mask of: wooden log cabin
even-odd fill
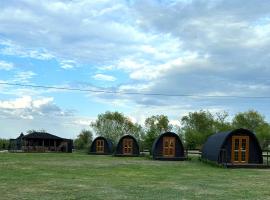
[[[214,134],[208,138],[202,149],[202,159],[207,160],[223,165],[227,167],[263,167],[263,161],[262,150],[258,141],[255,134],[251,131],[246,129],[237,129],[232,131],[224,132]]]
[[[44,132],[33,132],[26,135],[25,135],[20,138],[21,142],[21,148],[20,146],[22,152],[65,152],[70,153],[72,152],[73,142],[72,140],[63,138]]]

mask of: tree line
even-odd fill
[[[90,124],[89,130],[83,129],[74,141],[74,145],[75,149],[88,151],[88,150],[93,139],[93,131],[96,136],[102,136],[111,140],[116,145],[118,141],[123,135],[128,134],[133,135],[138,141],[141,147],[141,150],[150,150],[155,139],[161,134],[167,131],[172,131],[178,134],[182,139],[186,148],[189,149],[200,149],[210,135],[218,132],[227,131],[239,128],[245,128],[253,131],[256,135],[263,149],[268,148],[270,144],[270,125],[262,114],[254,110],[249,110],[245,112],[236,113],[231,119],[227,112],[220,112],[212,113],[207,110],[199,110],[201,111],[191,112],[179,119],[180,126],[171,124],[167,115],[154,115],[146,118],[143,125],[137,123],[133,123],[130,118],[129,118],[122,113],[116,112],[106,112],[98,115],[97,119]],[[0,139],[0,150],[8,149],[9,145],[9,140],[5,139]],[[30,133],[35,130],[29,130],[28,133]]]
[[[7,139],[0,139],[0,150],[7,150],[9,147],[9,140]]]
[[[102,136],[108,138],[116,145],[118,141],[123,135],[128,134],[133,135],[138,141],[142,149],[140,150],[150,150],[155,139],[161,134],[167,131],[172,131],[178,134],[182,139],[186,148],[189,149],[201,149],[203,145],[209,136],[215,133],[240,128],[245,128],[253,131],[256,135],[263,149],[267,148],[270,144],[270,125],[266,120],[264,116],[257,111],[253,110],[238,113],[231,118],[227,112],[220,112],[212,113],[206,109],[194,112],[190,112],[179,120],[180,126],[171,124],[167,116],[165,115],[156,115],[146,118],[144,124],[133,123],[128,117],[121,113],[117,112],[106,112],[98,115],[97,119],[89,125],[92,130],[83,130],[74,141],[74,145],[76,149],[83,149],[88,150],[93,138],[93,130],[97,136]]]

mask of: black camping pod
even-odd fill
[[[100,136],[96,138],[95,138],[91,145],[90,149],[89,154],[104,155],[107,155],[112,154],[113,145],[111,141],[111,140],[108,139],[104,137]]]
[[[140,154],[139,146],[137,141],[133,136],[129,135],[124,135],[119,141],[116,148],[115,156],[139,156]]]
[[[237,129],[232,131],[224,132],[214,134],[208,138],[202,149],[202,159],[211,161],[228,166],[250,166],[261,165],[263,162],[262,151],[259,143],[257,139],[255,134],[251,131],[246,129]]]
[[[155,140],[155,141],[152,146],[152,153],[153,159],[158,160],[186,160],[184,147],[181,140],[178,135],[172,132],[166,132],[162,134]]]

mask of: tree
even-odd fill
[[[150,150],[154,141],[158,136],[164,132],[169,131],[173,128],[172,127],[169,123],[168,117],[164,115],[153,115],[155,116],[148,117],[145,121],[145,130],[146,134],[144,138],[144,146]]]
[[[270,124],[266,123],[264,123],[264,124],[258,127],[256,131],[256,134],[262,148],[264,149],[268,148],[268,147],[270,144]]]
[[[35,133],[36,132],[46,133],[48,132],[44,129],[37,130],[33,129],[31,129],[27,131],[27,134]]]
[[[9,140],[5,139],[0,139],[0,150],[7,150],[9,147]]]
[[[192,149],[198,149],[202,147],[202,146],[206,141],[208,137],[214,133],[230,130],[232,128],[231,123],[227,120],[229,115],[227,112],[218,112],[214,114],[213,114],[208,111],[201,110],[198,112],[191,112],[187,115],[182,117],[181,121],[182,125],[180,132],[180,135],[184,136],[183,138],[185,142],[187,148]]]
[[[257,128],[264,125],[266,122],[264,116],[262,115],[258,112],[254,110],[250,110],[246,112],[243,112],[236,114],[232,121],[232,124],[234,128],[245,128],[255,132]]]
[[[205,111],[201,110],[198,112],[190,112],[187,116],[183,116],[181,120],[182,126],[182,130],[184,134],[185,138],[185,142],[188,149],[192,149],[201,148],[201,147],[209,136],[214,133],[215,129],[215,124],[214,126],[215,121],[214,117],[209,111]]]
[[[83,129],[74,141],[74,143],[75,149],[82,150],[88,150],[92,141],[93,135],[91,131],[89,130],[87,130]]]
[[[141,140],[142,128],[138,124],[134,124],[129,118],[118,112],[110,112],[108,111],[103,114],[99,114],[97,119],[94,123],[93,121],[90,126],[92,127],[97,135],[107,137],[105,138],[111,139],[114,144],[118,143],[117,142],[123,135],[128,134],[133,135],[137,140]]]
[[[230,116],[229,115],[227,112],[223,111],[224,112],[218,112],[215,114],[214,123],[214,128],[216,133],[218,132],[227,131],[232,129],[232,124],[226,119]]]

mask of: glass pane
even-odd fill
[[[239,139],[235,139],[235,148],[233,149],[238,150],[239,148]]]
[[[246,150],[246,139],[242,139],[242,150]]]
[[[246,159],[246,153],[247,152],[243,151],[241,153],[241,161],[245,161]]]
[[[234,160],[237,161],[239,160],[238,153],[238,151],[235,151],[234,154]]]

